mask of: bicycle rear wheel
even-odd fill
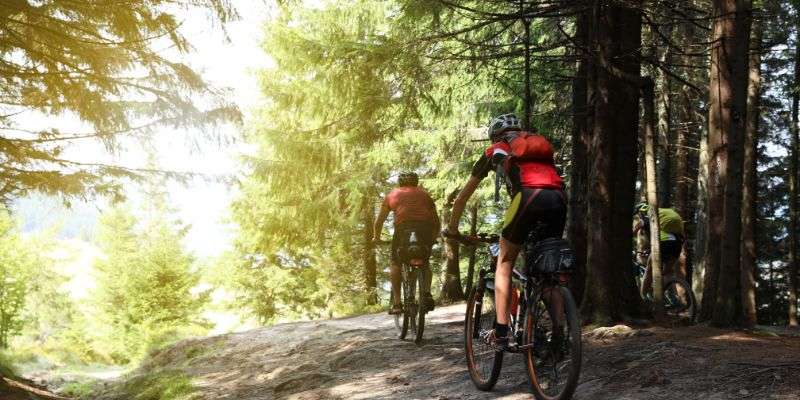
[[[404,291],[403,320],[402,324],[403,328],[399,339],[405,339],[410,331],[412,336],[416,337],[418,328],[417,323],[417,319],[418,305],[416,301],[416,274],[410,271],[404,274],[403,287]]]
[[[570,399],[577,385],[581,369],[582,351],[580,318],[573,297],[566,287],[551,287],[551,296],[561,296],[563,306],[560,311],[548,306],[542,294],[538,294],[526,318],[524,345],[532,345],[525,353],[526,365],[534,396],[539,400],[561,400]]]
[[[664,305],[665,313],[670,317],[678,319],[684,319],[693,322],[696,314],[696,302],[690,286],[684,279],[676,277],[672,277],[665,280],[664,285]]]
[[[486,289],[485,284],[482,280],[470,293],[465,316],[465,348],[467,365],[471,379],[477,388],[484,391],[491,390],[497,381],[502,367],[503,351],[498,351],[487,340],[488,333],[493,329],[496,318],[496,311],[493,291]]]

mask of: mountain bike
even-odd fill
[[[431,272],[425,252],[421,245],[411,241],[401,257],[401,295],[403,299],[402,304],[403,313],[394,315],[395,326],[400,340],[406,339],[410,330],[416,344],[421,343],[423,337],[426,313],[430,310],[423,306],[422,295],[423,279],[428,279]],[[378,241],[379,244],[392,244],[388,241]],[[390,297],[390,304],[394,304],[393,293]]]
[[[571,398],[577,385],[580,373],[582,348],[580,319],[574,299],[566,286],[569,279],[569,273],[558,271],[547,273],[539,273],[532,269],[529,260],[535,259],[536,254],[526,254],[526,273],[519,272],[516,268],[512,270],[512,285],[509,315],[510,341],[507,352],[523,354],[533,394],[538,400],[563,400]],[[490,333],[494,326],[496,318],[494,295],[494,277],[499,249],[499,236],[483,234],[476,236],[453,235],[445,233],[446,237],[454,239],[466,245],[488,244],[488,260],[481,268],[478,274],[478,280],[468,298],[465,321],[465,343],[466,359],[470,377],[477,388],[484,391],[490,391],[498,380],[503,363],[504,351],[491,342]],[[561,307],[556,307],[557,299],[561,300]]]
[[[672,319],[685,320],[693,322],[696,316],[696,312],[697,304],[691,287],[687,281],[676,274],[672,274],[663,276],[662,281],[665,314]],[[639,261],[641,259],[645,260],[648,265],[650,261],[650,251],[633,251],[633,260],[634,276],[640,293],[645,301],[652,304],[652,293],[642,294],[642,287],[648,266]]]

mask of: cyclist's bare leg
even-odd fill
[[[433,299],[431,295],[431,290],[432,274],[429,261],[424,267],[420,268],[419,272],[421,275],[420,284],[421,298],[427,297],[430,304],[426,305],[430,307],[429,310],[432,310],[434,305],[433,303]],[[425,300],[423,300],[423,305],[425,304]]]
[[[644,299],[647,294],[652,292],[652,271],[650,262],[648,261],[644,278],[642,282],[642,286],[640,290],[640,294]]]
[[[555,314],[556,318],[552,321],[554,325],[554,329],[561,326],[564,321],[565,314],[564,313],[564,304],[562,295],[561,295],[559,287],[548,287],[543,289],[543,297],[551,312],[551,316]]]
[[[422,276],[420,283],[421,284],[420,289],[422,293],[431,294],[431,289],[432,275],[430,267],[430,263],[427,263],[424,267],[420,268],[420,272]]]
[[[497,313],[497,324],[509,325],[509,315],[508,306],[510,298],[511,280],[511,273],[513,266],[515,260],[520,251],[520,246],[502,238],[500,240],[500,249],[495,277],[495,298]]]
[[[392,261],[390,268],[390,276],[392,296],[394,300],[394,304],[391,306],[401,306],[402,302],[400,290],[401,272],[400,265]]]

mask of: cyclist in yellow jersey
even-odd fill
[[[678,213],[673,208],[659,208],[658,214],[660,233],[660,246],[662,267],[664,276],[672,274],[676,271],[682,276],[682,272],[679,268],[676,270],[676,265],[679,260],[683,245],[685,236],[684,227],[684,222]],[[649,245],[649,219],[648,215],[650,208],[646,203],[641,203],[635,207],[635,214],[638,218],[634,226],[634,235],[638,235],[642,240],[639,241],[639,247]],[[652,289],[652,269],[648,266],[642,286],[642,295],[649,293]]]

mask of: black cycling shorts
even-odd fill
[[[677,240],[672,240],[660,241],[660,247],[661,259],[662,263],[670,262],[675,260],[679,258],[682,250],[683,241],[679,239]]]
[[[524,187],[515,194],[505,215],[502,233],[503,238],[517,245],[521,245],[528,239],[529,235],[533,235],[532,241],[536,242],[546,238],[562,237],[566,221],[566,203],[564,194],[561,190],[537,189]]]
[[[417,240],[425,250],[424,259],[429,258],[434,241],[434,223],[430,221],[406,221],[394,227],[395,228],[392,240],[391,253],[391,259],[393,263],[398,264],[409,261],[404,259],[406,255],[405,252],[408,246],[412,232],[415,232]]]

